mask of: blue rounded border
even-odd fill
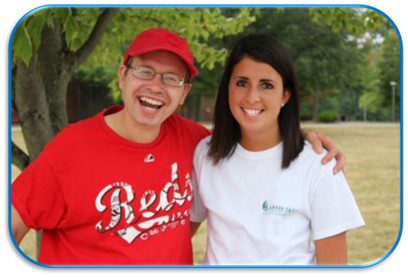
[[[398,28],[392,19],[386,14],[377,8],[367,5],[353,4],[349,5],[343,4],[335,5],[313,4],[309,5],[305,4],[227,4],[163,4],[158,5],[150,4],[138,4],[132,5],[116,4],[104,4],[100,5],[94,4],[88,4],[68,5],[58,4],[56,5],[45,5],[34,8],[25,14],[16,24],[11,33],[8,48],[8,95],[9,99],[8,104],[8,200],[8,226],[10,238],[18,252],[26,259],[35,265],[45,268],[367,268],[378,264],[388,258],[395,250],[401,238],[403,227],[403,136],[403,77],[403,44],[401,35]],[[400,44],[400,78],[399,82],[400,102],[400,202],[400,227],[398,237],[393,246],[384,256],[373,262],[367,264],[357,265],[337,265],[333,266],[317,265],[221,265],[202,265],[180,266],[134,265],[136,266],[97,265],[66,266],[62,265],[54,266],[42,264],[28,257],[20,248],[17,244],[12,234],[11,225],[11,173],[12,169],[11,156],[12,108],[12,44],[16,30],[24,19],[34,13],[40,10],[50,8],[73,8],[78,8],[174,8],[362,8],[372,10],[382,15],[391,23],[398,35],[398,39]]]

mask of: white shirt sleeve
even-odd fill
[[[336,235],[346,231],[360,227],[365,224],[349,186],[342,172],[341,172],[336,175],[328,174],[321,178],[317,185],[312,198],[311,209],[311,217],[312,239],[316,240]]]
[[[201,164],[205,157],[206,153],[204,150],[208,141],[209,140],[204,138],[197,146],[195,150],[193,165],[194,166],[193,171],[193,176],[192,180],[193,188],[193,200],[191,209],[190,220],[192,222],[201,222],[205,220],[207,216],[207,210],[202,201],[200,194],[200,188]]]

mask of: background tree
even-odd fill
[[[335,33],[345,33],[347,40],[355,44],[357,48],[357,60],[353,60],[351,64],[355,69],[355,74],[350,77],[352,81],[347,84],[348,89],[343,90],[358,101],[353,101],[354,114],[345,104],[340,108],[351,115],[352,119],[389,120],[391,111],[390,106],[391,99],[390,90],[391,92],[390,81],[397,81],[396,98],[397,118],[399,118],[399,91],[398,83],[400,79],[400,45],[398,35],[391,22],[381,14],[369,9],[312,9],[311,12],[314,21],[321,21],[326,23]],[[362,111],[358,111],[357,106]],[[354,104],[358,102],[358,106]]]

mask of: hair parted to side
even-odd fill
[[[233,47],[227,60],[224,72],[219,87],[215,107],[213,122],[214,128],[212,138],[209,144],[209,158],[216,164],[230,157],[233,153],[241,137],[240,126],[233,116],[230,109],[228,99],[228,90],[229,84],[234,67],[245,55],[257,61],[268,64],[280,74],[283,84],[283,89],[290,91],[291,95],[290,99],[281,110],[278,117],[279,129],[281,133],[283,142],[283,146],[282,169],[287,168],[303,149],[304,145],[304,139],[300,127],[299,93],[294,65],[291,57],[281,43],[275,38],[269,35],[259,34],[253,34],[241,38]]]

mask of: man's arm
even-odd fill
[[[30,229],[30,228],[26,226],[16,209],[12,206],[12,232],[15,240],[18,245],[19,245],[21,241]]]
[[[343,154],[339,150],[331,139],[319,133],[314,131],[302,130],[304,136],[307,141],[312,144],[313,148],[316,153],[321,153],[325,148],[328,152],[327,155],[322,159],[322,163],[325,164],[335,158],[337,162],[336,166],[333,169],[333,173],[336,174],[341,171],[346,172],[344,167],[345,163],[345,158]]]
[[[201,222],[190,222],[190,227],[191,237],[193,237],[197,231],[201,224]]]
[[[347,264],[347,252],[346,235],[346,231],[337,235],[319,240],[315,240],[316,260],[317,264],[322,264],[330,265],[338,264],[336,265],[343,264]]]

